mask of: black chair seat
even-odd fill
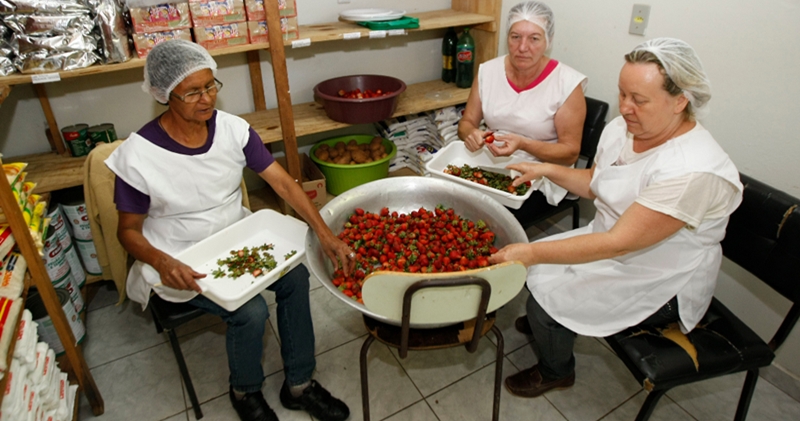
[[[150,299],[149,304],[154,315],[154,318],[163,330],[171,330],[205,313],[199,308],[186,303],[176,303],[166,301],[156,294],[153,294]]]
[[[769,365],[774,358],[774,353],[760,337],[737,318],[720,302],[714,299],[707,313],[697,327],[684,337],[690,342],[682,346],[663,335],[664,329],[679,329],[676,324],[665,326],[635,326],[605,339],[618,355],[623,354],[628,357],[622,359],[639,382],[649,391],[667,389],[686,383],[688,378],[697,381]],[[689,354],[696,351],[696,360]],[[690,349],[688,353],[684,346]]]

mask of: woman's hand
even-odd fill
[[[531,244],[523,243],[519,243],[515,244],[511,244],[504,247],[494,254],[489,257],[488,260],[490,264],[496,264],[509,261],[520,261],[527,267],[532,265],[535,263],[532,255]]]
[[[469,133],[464,139],[464,143],[468,150],[472,152],[476,151],[484,146],[484,137],[491,132],[487,132],[476,128],[469,132]]]
[[[549,164],[530,162],[525,162],[523,163],[512,164],[505,167],[508,169],[515,170],[521,173],[521,175],[512,181],[512,185],[516,187],[528,181],[531,181],[539,179],[547,175],[547,171]]]
[[[340,239],[332,235],[324,237],[326,238],[324,239],[320,236],[320,242],[324,252],[330,259],[334,268],[338,268],[340,263],[345,274],[351,274],[355,268],[355,252],[351,249]]]
[[[494,135],[494,143],[487,144],[487,147],[494,156],[509,156],[517,150],[521,148],[521,146],[525,140],[525,138],[516,134],[495,132]],[[499,141],[502,146],[497,146]]]
[[[191,290],[201,294],[202,290],[197,284],[195,280],[206,277],[206,275],[195,271],[190,267],[176,259],[164,254],[154,267],[160,274],[162,285],[179,290]]]

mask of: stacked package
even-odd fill
[[[191,28],[192,24],[188,1],[166,3],[162,0],[128,0],[128,3],[133,31],[132,35],[136,51],[139,58],[145,58],[149,52],[156,45],[162,42],[173,39],[182,39],[192,42]]]
[[[31,312],[27,309],[22,311],[19,327],[16,331],[17,340],[10,366],[7,371],[8,381],[0,411],[0,420],[43,420],[64,421],[71,420],[78,386],[69,384],[67,374],[60,371],[57,365],[55,352],[44,342],[37,342],[37,323],[33,321]],[[4,357],[3,362],[8,360]]]
[[[23,214],[23,217],[30,230],[31,235],[37,248],[41,252],[43,245],[43,238],[46,231],[46,223],[45,210],[47,206],[47,202],[40,196],[32,193],[36,185],[34,182],[25,182],[26,174],[25,170],[27,163],[11,163],[2,165],[13,194]],[[8,228],[5,214],[0,211],[0,232],[4,231]]]
[[[63,71],[87,67],[98,61],[99,57],[95,51],[98,45],[98,36],[92,33],[95,24],[87,0],[0,0],[0,11],[6,26],[14,32],[12,45],[15,49],[14,63],[19,72],[28,73]]]
[[[95,5],[95,20],[100,36],[100,50],[103,56],[105,63],[113,63],[124,62],[134,57],[124,16],[124,0],[90,0],[91,3]]]
[[[377,123],[377,127],[383,137],[395,143],[397,150],[397,154],[390,164],[389,172],[404,168],[408,168],[420,175],[426,175],[425,164],[444,144],[438,133],[432,114],[428,113],[421,113],[416,115],[397,117]]]
[[[463,114],[465,107],[463,104],[458,106],[448,107],[437,110],[434,113],[434,120],[439,134],[443,141],[444,146],[458,140],[458,124]]]
[[[264,0],[245,0],[245,5],[247,17],[247,23],[251,44],[268,43],[268,30],[266,22],[266,13],[264,9]],[[280,17],[281,32],[284,40],[293,40],[299,38],[299,28],[297,20],[297,8],[295,0],[278,0],[278,6]]]
[[[189,6],[193,23],[196,42],[209,50],[245,44],[249,42],[244,4],[244,0],[189,0]]]
[[[0,76],[6,76],[15,72],[17,72],[13,62],[15,55],[14,51],[17,49],[12,46],[13,39],[11,31],[6,27],[4,23],[0,20]]]

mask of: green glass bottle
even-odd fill
[[[447,83],[455,82],[456,78],[456,55],[458,39],[457,35],[454,29],[452,27],[447,30],[443,39],[442,48],[442,80]]]
[[[461,36],[459,37],[457,46],[456,85],[460,88],[470,88],[472,84],[473,80],[474,57],[475,51],[475,44],[473,39],[469,33],[469,28],[465,28]]]

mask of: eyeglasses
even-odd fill
[[[171,92],[170,95],[181,100],[182,102],[189,103],[195,103],[199,102],[203,94],[207,94],[212,97],[216,95],[223,87],[223,83],[215,78],[214,81],[214,85],[202,90],[189,92],[183,95],[181,95]]]

